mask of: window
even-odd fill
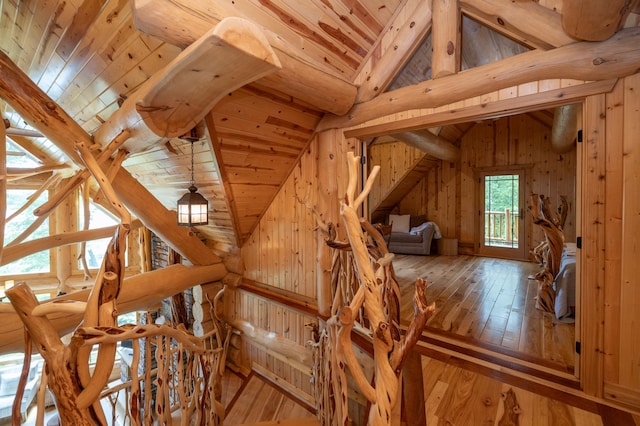
[[[90,269],[96,269],[100,268],[107,248],[107,246],[111,239],[110,237],[88,241],[86,243],[85,253],[87,264]],[[107,227],[116,225],[120,222],[116,219],[108,212],[98,205],[97,205],[90,201],[90,210],[89,229],[94,229]],[[78,260],[77,268],[82,268],[81,260]],[[81,228],[83,225],[83,218],[80,218]]]
[[[5,246],[13,241],[29,228],[38,218],[32,214],[33,209],[47,201],[48,196],[45,190],[32,205],[36,207],[30,207],[13,218],[10,217],[20,209],[29,198],[35,194],[36,190],[8,189],[6,198],[7,200],[7,218],[11,218],[11,220],[5,223],[5,235],[4,244]],[[0,275],[14,275],[49,272],[50,270],[50,254],[49,250],[44,250],[0,267]],[[49,236],[49,220],[45,219],[31,234],[26,237],[23,241],[28,241]]]

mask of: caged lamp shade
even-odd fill
[[[191,141],[191,186],[188,188],[189,192],[185,194],[178,200],[177,207],[178,225],[183,226],[208,225],[208,202],[202,195],[197,192],[194,179],[194,164],[193,141]]]
[[[208,224],[208,202],[202,195],[197,192],[197,188],[193,185],[189,187],[189,192],[183,195],[178,201],[177,207],[178,215],[178,225],[185,226],[204,225]]]

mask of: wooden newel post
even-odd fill
[[[6,291],[7,296],[27,329],[34,344],[44,359],[48,375],[48,385],[55,397],[56,405],[61,422],[65,425],[81,425],[93,426],[98,424],[98,415],[91,406],[81,409],[77,406],[77,397],[82,389],[79,379],[76,373],[75,363],[70,360],[71,355],[59,338],[56,330],[45,316],[37,316],[32,314],[33,310],[38,306],[38,302],[34,294],[26,283],[21,283]]]
[[[359,157],[355,157],[352,153],[348,153],[349,169],[349,183],[340,210],[345,226],[354,260],[359,287],[348,307],[343,308],[341,313],[352,312],[349,316],[342,315],[339,319],[331,319],[330,322],[343,324],[338,352],[345,354],[345,360],[362,392],[370,402],[369,425],[381,426],[399,423],[399,416],[394,415],[400,395],[402,370],[428,319],[435,312],[435,304],[428,305],[426,298],[426,281],[419,278],[416,282],[414,297],[414,316],[405,335],[401,336],[397,327],[396,311],[388,307],[388,301],[384,300],[380,286],[389,283],[382,275],[388,277],[393,274],[390,264],[391,255],[386,252],[386,247],[382,244],[381,257],[374,262],[378,265],[375,271],[369,253],[366,236],[363,229],[374,229],[371,225],[360,219],[357,212],[371,189],[372,184],[378,173],[379,167],[373,169],[361,193],[356,197]],[[350,330],[356,317],[353,313],[359,311],[363,306],[373,337],[375,372],[374,387],[364,380],[360,365],[350,357]],[[396,279],[391,277],[392,285]]]

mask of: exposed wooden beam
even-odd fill
[[[211,112],[205,116],[205,123],[209,137],[208,138],[209,146],[211,153],[213,153],[213,159],[217,169],[224,192],[224,201],[230,214],[236,245],[242,241],[242,234],[239,225],[239,219],[232,187],[227,176],[226,168],[222,164],[222,158],[221,145],[217,133],[213,116]]]
[[[172,265],[162,269],[132,276],[124,279],[117,297],[117,307],[119,315],[143,309],[160,303],[163,299],[197,285],[220,280],[228,273],[222,262],[213,265],[196,266]],[[23,351],[24,345],[24,325],[11,305],[5,303],[0,305],[0,335],[4,336],[0,342],[0,354]],[[84,316],[81,314],[63,313],[47,314],[48,318],[61,337],[76,328]],[[66,300],[87,301],[91,289],[85,289],[56,298],[51,300]]]
[[[412,13],[412,19],[400,26],[392,43],[385,53],[376,63],[370,74],[364,78],[364,82],[359,86],[356,98],[356,102],[363,102],[371,99],[384,91],[391,82],[398,70],[402,68],[431,29],[432,17],[431,2],[427,1],[420,1]]]
[[[50,156],[49,153],[44,150],[30,138],[22,136],[9,134],[8,137],[43,164],[46,164],[59,161],[59,159],[55,159]]]
[[[356,94],[356,86],[329,72],[325,66],[310,59],[302,49],[289,43],[280,36],[265,28],[264,34],[275,51],[282,66],[281,70],[259,80],[260,84],[298,98],[321,110],[331,112],[339,115],[345,113],[353,104]],[[213,26],[223,19],[230,16],[245,17],[240,8],[236,9],[232,2],[214,2],[207,0],[133,0],[135,27],[168,43],[183,47],[190,45]]]
[[[555,110],[553,124],[551,134],[551,147],[554,152],[559,153],[565,153],[572,149],[577,138],[578,122],[578,114],[581,109],[581,104],[571,104],[557,107]]]
[[[131,137],[123,146],[131,153],[141,152],[165,138],[180,136],[196,126],[221,98],[230,92],[277,70],[281,66],[273,50],[259,28],[245,19],[226,17],[187,48],[164,68],[157,72],[129,97],[125,101],[94,134],[94,141],[104,146],[124,130],[131,131]]]
[[[445,161],[456,162],[460,157],[460,152],[459,148],[443,138],[435,135],[426,129],[409,132],[405,132],[391,135],[398,140],[409,145],[421,150],[431,156]]]
[[[610,0],[606,1],[598,0],[564,0],[562,4],[562,29],[570,36],[577,39],[591,41],[602,41],[609,38],[623,27],[625,21],[639,0]]]
[[[528,46],[545,50],[576,42],[561,29],[561,18],[560,14],[537,3],[539,2],[502,0],[458,0],[463,13],[490,27],[494,30]]]
[[[461,48],[460,44],[461,34],[460,28],[461,18],[457,0],[433,0],[433,20],[432,43],[433,48],[432,63],[432,78],[438,78],[458,72],[460,67],[460,56]]]
[[[81,161],[75,150],[75,142],[82,142],[89,146],[93,144],[92,137],[58,105],[20,70],[5,53],[0,51],[0,97],[9,103],[23,119],[40,131],[66,154],[81,165]],[[145,225],[152,230],[193,264],[202,265],[218,263],[220,259],[188,228],[178,226],[175,213],[168,210],[134,178],[125,170],[121,168],[113,183],[115,189],[129,210],[142,220]]]
[[[618,80],[612,79],[587,83],[530,95],[489,102],[431,114],[424,114],[412,117],[345,130],[343,135],[347,138],[365,139],[398,133],[419,130],[436,126],[465,123],[474,120],[494,119],[528,112],[545,108],[553,108],[570,103],[581,102],[587,97],[592,95],[611,92]]]
[[[640,67],[640,27],[635,27],[622,30],[605,42],[580,42],[547,51],[538,50],[524,53],[498,62],[488,64],[456,74],[398,89],[364,103],[356,104],[346,116],[328,116],[323,119],[316,130],[321,131],[332,128],[346,128],[394,113],[421,108],[433,108],[516,85],[545,79],[564,78],[582,80],[604,80],[622,77],[635,73]]]

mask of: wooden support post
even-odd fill
[[[339,135],[334,131],[329,131],[318,134],[318,171],[317,210],[322,217],[316,219],[327,224],[331,223],[335,226],[339,226],[339,198],[337,180],[338,160],[339,156],[337,151],[339,144],[337,139]],[[331,276],[332,254],[330,249],[325,242],[325,236],[318,232],[317,239],[317,255],[316,278],[318,305],[319,314],[326,317],[330,315],[332,299],[331,290]]]
[[[71,245],[64,245],[56,248],[56,276],[58,280],[58,293],[66,293],[70,291],[67,281],[72,275],[72,265],[73,261],[71,253]],[[75,213],[77,210],[75,200],[71,195],[68,195],[55,212],[55,233],[59,235],[75,231]]]
[[[433,46],[432,67],[432,78],[437,78],[458,72],[460,67],[460,54],[461,48],[460,44],[461,34],[460,28],[461,18],[457,0],[433,0],[433,21],[432,42]]]

